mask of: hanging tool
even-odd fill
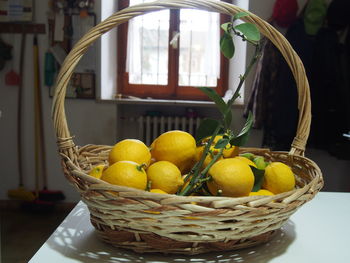
[[[36,34],[33,38],[34,79],[34,92],[35,114],[35,154],[36,186],[36,190],[38,199],[42,201],[57,201],[64,200],[65,197],[61,191],[57,190],[48,190],[47,174],[45,145],[43,125],[42,102],[41,96],[40,83],[39,55],[38,41]],[[43,189],[39,191],[39,183],[40,173],[43,180]]]
[[[18,167],[19,181],[19,185],[17,189],[12,189],[8,191],[8,196],[11,198],[28,201],[32,201],[35,199],[35,195],[32,192],[25,189],[24,186],[23,170],[22,163],[22,144],[21,140],[22,122],[22,117],[23,85],[24,63],[25,44],[26,36],[24,33],[21,35],[20,54],[20,63],[19,68],[20,80],[18,88],[18,95],[17,126],[17,155]]]
[[[11,67],[10,71],[5,74],[5,84],[9,86],[19,86],[20,82],[20,77],[18,73],[14,70],[15,52],[13,52],[13,54],[11,62]],[[14,38],[14,34],[11,34],[12,40],[12,45],[13,45],[15,44]],[[12,47],[12,51],[13,50],[13,46]]]
[[[35,34],[33,37],[33,60],[34,82],[34,117],[35,115],[34,124],[34,136],[35,134],[34,141],[35,146],[34,152],[35,156],[35,195],[36,199],[30,202],[25,202],[22,204],[22,208],[27,211],[39,213],[40,212],[48,212],[53,211],[55,205],[54,201],[62,200],[63,194],[59,191],[51,191],[47,190],[47,179],[46,158],[44,142],[44,136],[42,114],[42,105],[40,85],[40,78],[38,44],[37,36]],[[40,190],[40,177],[44,178],[43,179],[43,190]]]

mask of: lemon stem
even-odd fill
[[[147,167],[147,165],[145,163],[141,163],[143,164],[136,166],[137,170],[141,172],[143,168]]]
[[[145,191],[150,191],[151,190],[152,182],[153,181],[149,180],[146,187]]]
[[[247,77],[253,66],[257,61],[261,55],[261,47],[260,43],[256,43],[255,46],[255,52],[249,64],[246,69],[244,74],[240,76],[240,81],[234,94],[227,104],[230,108],[231,107],[236,99],[239,95],[239,93],[243,85],[243,84]]]
[[[198,181],[200,174],[201,166],[202,168],[205,159],[209,152],[211,146],[216,136],[219,132],[221,127],[219,124],[214,131],[209,141],[205,146],[203,153],[200,160],[195,165],[191,171],[188,176],[193,175],[191,178],[190,182],[183,190],[178,193],[178,195],[182,196],[189,195],[193,192],[195,186],[198,182]]]
[[[204,170],[199,174],[198,179],[192,192],[194,192],[201,188],[203,184],[204,183],[212,178],[210,177],[212,176],[207,176],[207,174],[209,170],[216,161],[222,156],[224,148],[221,148],[219,152],[220,153],[217,153]]]
[[[178,194],[180,195],[189,195],[194,192],[195,192],[202,187],[203,183],[204,183],[212,178],[208,176],[207,175],[207,174],[212,165],[222,156],[224,148],[221,148],[219,152],[218,153],[214,155],[214,157],[202,172],[199,172],[199,169],[197,174],[194,174],[189,184],[183,191]],[[208,151],[203,153],[202,157],[207,155],[209,150],[208,148]],[[209,141],[208,145],[211,142]]]

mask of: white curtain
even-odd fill
[[[129,74],[129,82],[133,84],[149,84],[166,85],[168,81],[168,50],[169,28],[169,20],[170,16],[168,10],[152,13],[136,17],[129,21],[128,32],[127,57],[126,69]],[[152,2],[149,0],[131,0],[129,5],[133,5],[145,2]]]
[[[217,86],[217,80],[220,76],[220,51],[219,47],[220,27],[220,17],[218,13],[214,13],[196,10],[181,10],[180,17],[180,49],[179,72],[179,85],[184,86]]]
[[[178,46],[180,48],[179,69],[179,86],[216,86],[220,73],[220,57],[219,42],[220,18],[219,14],[196,10],[186,10],[184,9],[180,11],[180,42]],[[168,67],[169,11],[162,11],[137,17],[129,21],[127,52],[127,60],[126,69],[129,74],[129,82],[135,84],[151,84],[166,85],[168,80]],[[152,1],[148,0],[131,0],[131,5]]]

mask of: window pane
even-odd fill
[[[218,13],[214,13],[198,10],[180,10],[180,33],[179,82],[179,86],[202,86],[213,87],[217,86],[217,79],[219,78],[220,66],[219,34],[220,22],[220,18]]]
[[[127,72],[129,72],[129,83],[134,84],[146,84],[167,85],[168,81],[168,51],[169,29],[169,10],[165,10],[163,11],[151,13],[137,17],[129,21],[128,40],[127,65]],[[130,6],[144,2],[152,2],[145,0],[130,0]]]

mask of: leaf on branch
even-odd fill
[[[232,27],[232,22],[228,22],[223,24],[222,23],[221,28],[225,31],[223,32],[229,33],[229,28]]]
[[[227,138],[223,138],[219,140],[214,147],[216,149],[224,149],[229,142],[229,139]]]
[[[256,192],[260,190],[261,189],[264,178],[264,176],[265,170],[258,169],[252,166],[249,167],[251,168],[255,178],[254,182],[254,186],[253,187],[252,192]]]
[[[240,146],[244,145],[247,141],[249,136],[249,134],[253,124],[253,116],[251,112],[250,111],[246,122],[244,126],[238,135],[230,141],[231,145]]]
[[[229,33],[225,32],[222,36],[220,40],[220,49],[223,54],[226,58],[230,59],[234,56],[235,48],[234,43],[232,37]]]
[[[216,105],[223,116],[225,126],[227,129],[230,125],[232,120],[232,116],[231,107],[225,103],[225,102],[222,98],[213,88],[203,87],[199,87],[200,90],[204,93],[212,100],[213,100]]]
[[[205,138],[212,135],[218,126],[220,126],[220,124],[217,120],[211,119],[203,119],[200,124],[196,132],[196,142],[198,143]]]
[[[261,35],[260,37],[260,33],[256,25],[249,23],[243,23],[234,27],[234,28],[242,33],[248,40],[256,42],[260,41]]]
[[[213,88],[205,87],[199,87],[199,89],[209,97],[216,105],[219,109],[222,114],[225,114],[226,110],[227,112],[228,107],[224,100],[222,98]]]
[[[236,20],[246,16],[248,16],[250,15],[246,12],[240,12],[236,14],[233,16],[234,21],[235,20]]]

